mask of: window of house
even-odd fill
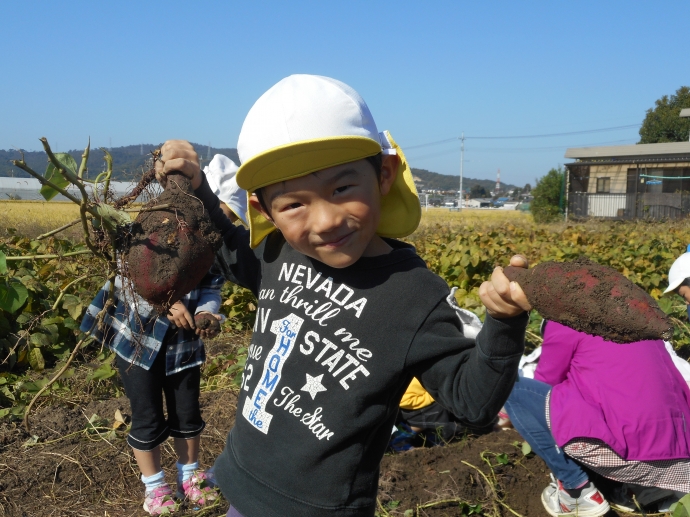
[[[596,193],[609,193],[610,191],[610,177],[601,177],[597,179]]]
[[[638,178],[638,168],[629,168],[627,171],[626,193],[636,193],[638,188],[639,179]]]
[[[663,185],[664,169],[645,169],[646,176],[646,194],[659,194],[663,192]]]
[[[682,189],[682,180],[680,179],[683,175],[683,168],[670,168],[668,169],[663,169],[662,175],[665,177],[662,181],[662,193],[679,193]]]

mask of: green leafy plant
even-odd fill
[[[252,292],[233,283],[228,282],[221,288],[221,295],[223,302],[221,311],[228,319],[226,326],[234,330],[243,331],[247,331],[252,329],[255,323],[256,311],[258,303]]]
[[[508,454],[502,453],[496,455],[496,461],[500,464],[504,465],[508,465],[510,462],[510,460],[507,455]]]
[[[460,515],[464,516],[479,515],[483,515],[483,509],[481,504],[471,504],[464,502],[459,503],[460,511]]]
[[[671,506],[670,511],[672,517],[690,517],[690,494],[688,494],[683,497],[676,503]]]
[[[661,307],[675,322],[675,331],[672,342],[677,351],[686,358],[690,353],[690,328],[687,322],[686,307],[681,298],[674,294],[662,296],[668,281],[667,273],[674,260],[684,252],[690,240],[690,230],[686,223],[660,222],[596,222],[566,225],[561,224],[545,225],[527,222],[497,224],[491,221],[481,223],[474,222],[445,225],[438,224],[424,228],[408,238],[425,260],[429,268],[447,281],[449,285],[459,287],[455,297],[459,305],[472,311],[483,319],[485,311],[478,295],[480,284],[490,277],[495,266],[507,264],[512,255],[521,254],[528,258],[531,265],[550,260],[559,261],[573,260],[583,255],[598,263],[616,269],[659,301]],[[526,341],[532,349],[541,343],[539,328],[541,317],[532,310]]]

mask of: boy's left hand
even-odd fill
[[[480,286],[479,295],[482,302],[485,306],[488,314],[497,319],[508,318],[516,316],[523,312],[532,309],[521,287],[516,282],[512,282],[504,275],[502,267],[497,266],[494,270],[490,281],[486,281]],[[510,265],[513,266],[527,268],[529,263],[523,255],[514,255],[510,261]]]

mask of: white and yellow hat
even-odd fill
[[[417,228],[421,217],[421,207],[409,166],[402,151],[388,132],[379,133],[367,105],[357,92],[344,83],[327,77],[310,75],[292,75],[280,81],[261,96],[250,110],[244,122],[238,141],[238,153],[242,164],[237,173],[237,182],[249,195],[258,189],[275,183],[300,177],[327,168],[369,157],[381,153],[399,155],[398,174],[390,192],[382,198],[381,217],[377,232],[381,236],[397,238],[409,235]],[[252,248],[256,246],[276,228],[249,204],[248,214]]]

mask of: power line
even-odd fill
[[[411,146],[407,146],[406,145],[405,150],[409,150],[419,148],[427,147],[441,144],[453,141],[459,141],[459,137],[454,137],[452,138],[446,139],[433,142],[419,145]]]
[[[468,150],[476,153],[487,152],[507,153],[516,152],[514,153],[528,152],[549,151],[553,150],[566,149],[570,147],[586,147],[625,143],[634,143],[627,139],[622,140],[610,141],[587,144],[569,145],[564,145],[548,147],[510,147],[498,148],[476,147],[472,147]],[[428,158],[437,157],[458,153],[461,149],[453,148],[417,156],[413,153],[409,153],[409,158],[416,161]]]
[[[564,136],[582,134],[588,134],[600,132],[628,129],[641,126],[641,124],[632,124],[630,125],[613,127],[572,132],[557,133],[536,135],[507,136],[491,137],[487,136],[473,137],[465,137],[469,139],[521,139],[538,138]]]
[[[518,147],[496,148],[475,147],[470,149],[474,152],[492,151],[493,152],[509,152],[513,151],[517,152],[530,151],[540,151],[564,149],[572,147],[589,147],[624,143],[635,144],[629,139],[622,140],[603,142],[590,144],[566,145],[542,147]]]
[[[528,135],[500,136],[465,136],[465,139],[522,139],[541,138],[576,135],[586,134],[635,128],[640,127],[642,124],[632,124],[628,125],[603,128],[569,132],[553,133],[548,134]],[[460,137],[454,137],[427,143],[411,146],[406,146],[405,149],[408,150],[438,145],[451,142],[458,141]]]

